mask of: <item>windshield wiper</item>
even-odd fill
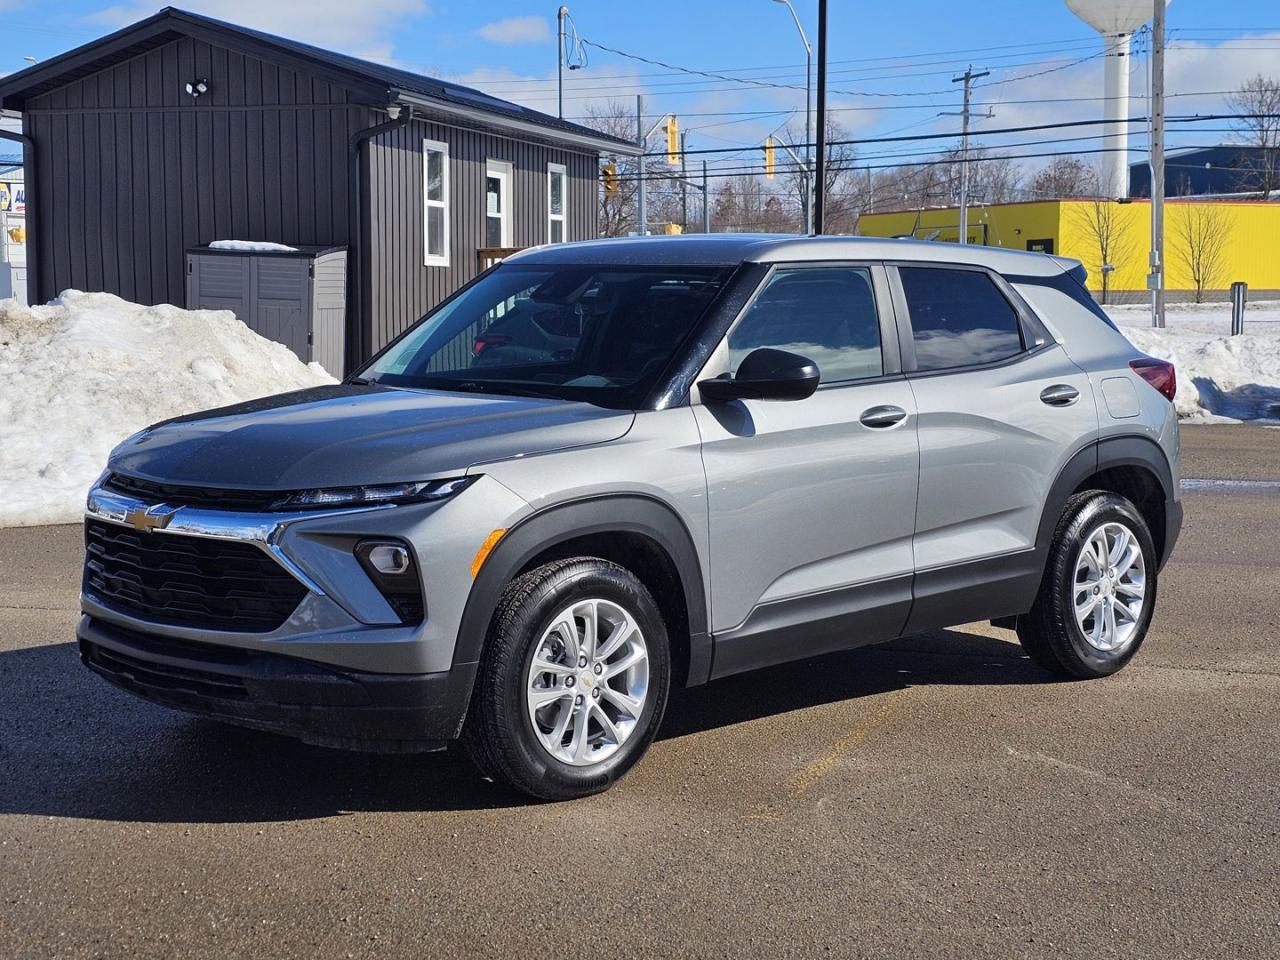
[[[495,382],[460,380],[448,380],[441,382],[427,383],[428,389],[487,394],[500,394],[549,399],[564,400],[563,396],[553,392],[504,382]]]

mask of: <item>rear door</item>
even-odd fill
[[[916,404],[921,463],[914,547],[916,570],[915,601],[907,629],[911,631],[1024,612],[1034,596],[1044,565],[1035,547],[1048,490],[1067,461],[1097,435],[1097,417],[1089,381],[1002,278],[984,268],[901,263],[891,270],[900,327],[903,362]]]
[[[771,346],[807,356],[818,364],[823,379],[815,395],[801,401],[736,401],[725,404],[694,403],[707,478],[712,622],[715,644],[714,676],[894,637],[904,624],[909,606],[918,459],[912,391],[901,374],[889,289],[883,266],[872,264],[776,265],[714,354],[701,378],[732,371],[752,349]]]

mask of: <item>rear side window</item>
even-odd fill
[[[836,383],[882,376],[883,368],[879,323],[870,275],[865,268],[846,267],[778,268],[729,336],[730,368],[736,373],[740,361],[754,349],[766,347],[781,349],[807,357],[818,365],[822,383]]]
[[[899,271],[906,298],[913,333],[917,370],[928,371],[991,363],[1012,357],[1024,350],[1018,315],[987,274],[981,271],[902,266]]]

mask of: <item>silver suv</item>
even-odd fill
[[[1153,614],[1158,576],[1181,527],[1173,367],[1138,353],[1091,301],[1077,262],[997,249],[870,239],[718,236],[607,241],[539,248],[511,258],[458,292],[343,383],[162,422],[121,443],[88,498],[80,650],[88,667],[132,693],[179,709],[343,748],[389,751],[436,750],[460,738],[483,773],[541,798],[568,798],[606,789],[639,759],[657,732],[671,684],[696,686],[727,675],[980,619],[1013,629],[1033,661],[1060,677],[1097,678],[1118,671],[1139,649]]]

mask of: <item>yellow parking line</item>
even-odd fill
[[[799,799],[828,774],[838,761],[850,754],[863,744],[870,734],[885,723],[896,709],[904,689],[883,696],[877,710],[831,744],[822,755],[783,782],[783,796],[773,803],[764,804],[746,815],[744,819],[759,820],[779,820],[778,808],[782,805]]]

